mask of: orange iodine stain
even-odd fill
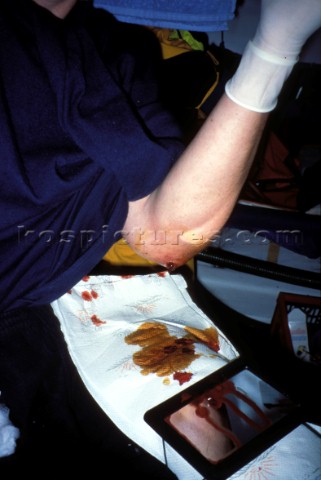
[[[125,339],[126,343],[132,345],[138,345],[142,348],[133,354],[133,362],[140,367],[142,375],[155,374],[160,377],[165,377],[186,369],[196,359],[201,355],[195,353],[195,348],[193,340],[185,337],[179,338],[169,333],[166,326],[156,322],[145,322],[135,331],[128,335]],[[180,381],[188,381],[188,373]]]
[[[185,326],[184,329],[189,333],[190,337],[196,339],[193,341],[197,341],[202,343],[208,346],[208,347],[216,352],[218,352],[220,349],[219,341],[218,332],[214,327],[210,327],[206,329],[203,330],[191,327]]]

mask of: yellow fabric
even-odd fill
[[[122,265],[143,266],[156,265],[155,263],[148,260],[140,256],[135,252],[132,249],[124,240],[120,240],[114,244],[104,256],[103,259],[113,265]]]
[[[106,261],[112,265],[118,266],[122,266],[127,265],[140,267],[149,266],[153,266],[157,265],[157,264],[144,258],[140,256],[135,252],[132,249],[124,240],[120,240],[114,244],[104,256],[102,260]],[[187,262],[188,267],[194,272],[194,260],[192,259]]]
[[[178,47],[174,45],[170,45],[165,43],[161,43],[161,45],[162,55],[164,59],[168,59],[181,54],[188,52],[189,50]]]
[[[161,47],[163,59],[167,59],[175,56],[192,50],[191,45],[186,42],[183,38],[174,39],[172,34],[174,30],[170,29],[153,27],[150,29],[154,32],[158,39]]]

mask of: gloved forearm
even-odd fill
[[[254,37],[247,45],[236,73],[226,84],[226,93],[233,101],[246,108],[260,112],[268,112],[275,108],[279,94],[294,65],[298,60],[301,49],[308,39],[321,25],[321,0],[262,0],[260,20]]]

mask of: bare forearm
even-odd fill
[[[227,220],[236,202],[249,170],[268,115],[254,112],[239,106],[224,95],[197,135],[174,166],[160,187],[148,197],[131,204],[127,221],[125,226],[126,238],[133,248],[145,257],[164,265],[170,263],[180,265],[205,247],[211,237],[220,230]]]
[[[162,224],[177,225],[186,232],[190,230],[195,230],[202,235],[205,240],[223,227],[233,208],[246,178],[259,142],[268,114],[259,114],[242,108],[224,96],[221,101],[209,117],[200,132],[186,150],[158,190],[152,194],[149,200],[156,215]],[[170,219],[165,212],[171,212]]]

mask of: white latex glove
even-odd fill
[[[261,0],[261,12],[259,24],[253,40],[248,43],[236,73],[226,85],[225,89],[228,96],[235,102],[248,109],[260,112],[265,112],[273,110],[277,103],[278,96],[294,65],[298,60],[299,53],[309,37],[321,26],[321,0]]]
[[[321,26],[321,0],[261,0],[261,17],[253,42],[254,45],[263,50],[282,58],[286,58],[295,59],[300,52],[307,39]]]

